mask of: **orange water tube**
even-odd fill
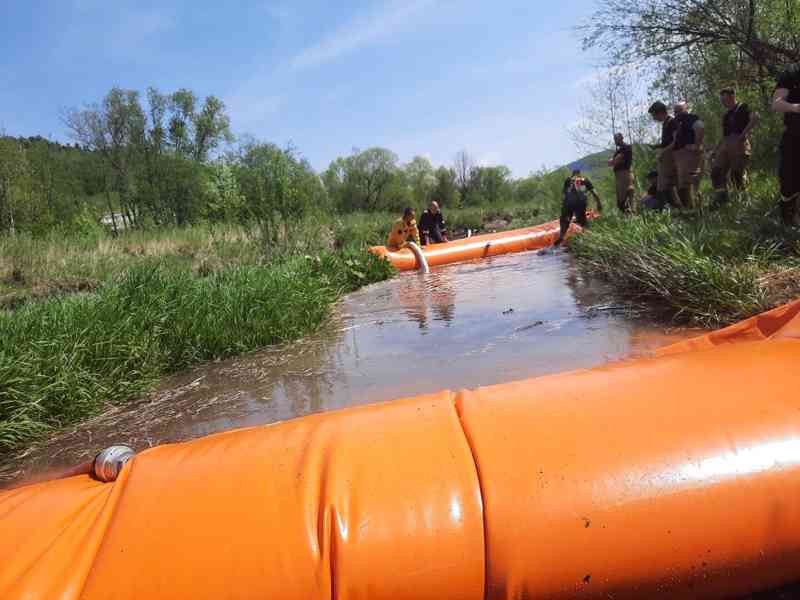
[[[185,600],[342,599],[398,600],[727,598],[800,580],[800,301],[710,336],[665,349],[656,357],[470,391],[449,392],[315,416],[146,450],[126,465],[116,483],[102,484],[83,475],[0,493],[0,598],[7,600]]]
[[[560,226],[557,220],[533,227],[477,236],[445,243],[426,246],[421,249],[430,267],[462,262],[505,254],[542,249],[553,245],[559,237]],[[400,271],[416,270],[421,265],[410,249],[392,251],[384,246],[371,247],[369,252],[387,259]],[[572,223],[568,236],[581,228]]]

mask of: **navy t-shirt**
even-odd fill
[[[678,128],[675,138],[676,142],[674,148],[677,151],[689,145],[692,145],[696,143],[696,134],[694,128],[695,125],[700,118],[696,115],[688,113],[683,113],[676,117]]]
[[[662,138],[659,147],[663,149],[668,147],[673,143],[678,125],[677,121],[673,116],[668,116],[666,120],[662,124]]]
[[[633,149],[631,145],[627,144],[623,144],[617,147],[617,151],[614,155],[614,161],[618,156],[622,156],[624,158],[618,163],[614,167],[614,172],[627,171],[632,168],[633,156]]]
[[[737,106],[727,111],[723,117],[723,134],[725,137],[733,135],[741,135],[745,130],[749,124],[751,119],[751,112],[748,104],[738,104]]]

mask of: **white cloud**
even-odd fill
[[[436,6],[434,0],[390,0],[377,9],[364,14],[358,15],[349,22],[320,41],[304,50],[290,61],[290,67],[294,70],[299,70],[316,67],[337,59],[342,56],[367,46],[380,42],[409,28],[427,9]]]

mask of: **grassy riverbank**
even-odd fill
[[[65,236],[57,230],[45,236],[0,236],[0,309],[14,309],[32,301],[57,295],[96,290],[112,277],[134,266],[159,264],[178,271],[207,275],[232,267],[262,263],[275,257],[312,255],[324,251],[359,250],[384,242],[396,215],[378,212],[333,216],[310,217],[284,231],[279,240],[266,245],[261,230],[232,225],[199,225],[194,227],[157,229],[127,232],[115,238],[100,230],[81,236]],[[490,208],[474,207],[446,211],[450,227],[456,234],[470,228],[476,231],[533,225],[553,217],[553,210],[544,210],[541,205],[507,205]]]
[[[776,216],[776,184],[770,177],[762,177],[754,182],[749,193],[733,202],[727,209],[717,212],[706,211],[689,214],[648,214],[627,218],[608,216],[595,224],[589,234],[572,238],[570,246],[586,268],[606,276],[628,295],[665,311],[680,320],[713,327],[731,323],[797,298],[800,294],[800,232],[779,225]]]
[[[335,301],[345,293],[391,276],[388,265],[364,253],[348,251],[336,254],[327,251],[315,257],[282,259],[268,265],[236,266],[201,278],[166,263],[136,265],[91,293],[50,298],[0,315],[0,452],[10,450],[51,429],[64,426],[101,411],[108,403],[123,402],[143,394],[162,376],[200,362],[244,353],[267,345],[294,340],[317,329],[328,316]]]
[[[326,321],[336,301],[345,293],[392,276],[392,268],[365,252],[367,246],[383,243],[395,216],[387,213],[310,218],[283,229],[267,243],[262,231],[234,226],[208,226],[128,232],[115,238],[101,232],[83,236],[7,237],[0,240],[0,454],[20,447],[51,431],[80,421],[113,404],[132,400],[147,392],[162,377],[200,362],[234,356],[269,345],[295,340],[318,329]],[[447,212],[453,231],[519,227],[544,221],[548,216],[535,207],[510,205],[493,208],[471,208]]]

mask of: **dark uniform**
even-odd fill
[[[631,145],[624,143],[618,146],[613,158],[614,162],[614,170],[616,185],[616,191],[617,205],[619,210],[624,213],[631,212],[635,190],[635,180],[632,172],[633,156],[633,149]]]
[[[434,214],[429,210],[425,210],[422,214],[419,221],[419,233],[423,245],[444,243],[446,234],[446,224],[443,215],[441,211]]]
[[[780,146],[780,154],[779,173],[781,193],[783,200],[781,204],[783,222],[788,225],[793,225],[800,195],[800,114],[786,114],[784,118],[785,130]],[[779,78],[777,84],[777,89],[788,89],[787,103],[800,103],[800,64],[787,68]]]
[[[732,179],[733,184],[736,189],[743,190],[746,186],[746,174],[751,154],[751,147],[750,140],[742,137],[750,123],[752,114],[748,104],[738,104],[733,108],[728,110],[723,117],[723,138],[715,154],[711,175],[714,188],[717,194],[716,204],[722,204],[727,201],[728,178]]]
[[[684,113],[675,118],[678,126],[675,136],[675,144],[673,148],[673,153],[676,170],[679,196],[684,208],[693,208],[694,200],[694,191],[698,185],[702,171],[703,159],[702,161],[703,151],[701,147],[689,148],[697,145],[695,126],[699,120],[699,116],[689,113]]]
[[[659,150],[657,165],[658,179],[657,184],[659,200],[662,207],[668,205],[677,206],[677,202],[675,188],[677,181],[677,172],[672,149],[670,148],[673,144],[678,127],[678,123],[674,117],[668,116],[662,124],[662,131],[661,142],[657,147]]]
[[[555,245],[558,246],[564,240],[573,218],[574,217],[579,226],[586,227],[588,223],[587,215],[588,199],[587,194],[594,190],[594,186],[589,179],[580,175],[573,175],[566,180],[564,185],[563,192],[564,196],[560,221],[560,235]]]

